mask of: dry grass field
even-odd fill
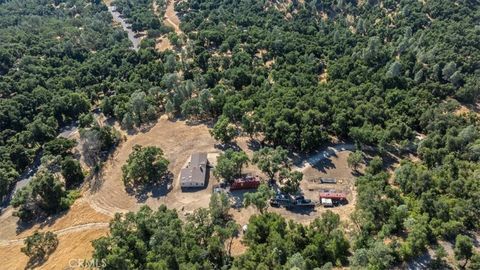
[[[207,125],[190,125],[182,121],[173,122],[163,118],[147,131],[139,133],[128,137],[126,142],[122,143],[112,157],[106,164],[98,181],[86,196],[94,209],[100,212],[111,215],[116,212],[135,211],[145,204],[155,208],[162,204],[166,204],[170,207],[190,212],[199,207],[207,207],[210,196],[211,188],[215,179],[211,177],[207,188],[197,191],[193,194],[182,192],[178,183],[178,176],[181,169],[188,160],[192,153],[199,152],[216,153],[220,151],[214,148],[216,141],[210,137]],[[162,149],[166,157],[170,162],[169,169],[174,175],[173,191],[168,192],[156,189],[146,190],[143,194],[135,196],[126,191],[123,184],[121,167],[126,161],[133,148],[136,144],[144,146],[156,146]]]
[[[54,270],[63,269],[79,269],[69,266],[71,265],[75,266],[76,259],[89,259],[93,250],[93,247],[90,242],[108,234],[108,227],[103,228],[93,228],[88,230],[66,233],[58,236],[59,240],[59,244],[56,250],[49,256],[47,261],[37,269],[50,269]],[[0,252],[2,260],[1,268],[11,270],[24,269],[28,261],[28,257],[19,251],[23,245],[22,241],[9,245],[0,245]]]
[[[16,224],[17,218],[10,216],[13,210],[9,209],[0,216],[0,255],[5,255],[10,258],[7,263],[10,269],[24,269],[27,259],[20,251],[24,238],[38,229],[55,231],[59,235],[60,245],[43,266],[44,269],[56,269],[66,267],[70,258],[90,258],[92,249],[90,241],[108,233],[108,222],[115,212],[137,211],[142,205],[147,205],[155,209],[162,204],[178,210],[181,218],[201,207],[208,207],[212,186],[217,182],[211,173],[207,188],[183,193],[179,186],[179,173],[193,152],[208,152],[211,164],[216,165],[216,157],[222,151],[215,147],[217,142],[210,136],[207,125],[202,124],[192,125],[184,121],[171,121],[163,117],[153,125],[135,134],[125,134],[126,141],[122,142],[104,166],[99,176],[91,183],[91,187],[83,191],[82,198],[78,199],[68,212],[62,214],[41,225],[36,225],[18,233]],[[156,146],[161,148],[170,162],[169,169],[173,174],[173,189],[168,191],[163,188],[150,188],[136,195],[127,192],[123,186],[121,168],[132,151],[133,146],[138,144],[144,146]],[[305,197],[318,201],[318,189],[323,188],[333,188],[347,192],[349,201],[348,205],[329,209],[341,216],[342,221],[348,225],[349,214],[353,211],[355,203],[354,177],[346,162],[349,151],[341,151],[326,160],[302,168],[305,180],[300,184]],[[282,208],[269,208],[269,211],[278,213],[288,219],[307,224],[327,210],[321,206],[317,206],[314,211],[307,213],[290,212]],[[233,218],[242,226],[248,223],[250,216],[257,213],[253,207],[230,210]],[[258,146],[247,137],[241,137],[236,140],[238,146],[251,158],[254,151]],[[323,186],[312,181],[321,177],[333,177],[339,180],[338,184],[333,186]],[[232,253],[237,256],[246,250],[238,237],[232,244]],[[265,175],[254,165],[250,165],[242,171],[266,179]]]

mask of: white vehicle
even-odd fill
[[[333,203],[332,199],[326,198],[321,198],[321,204],[325,207],[332,207],[334,206]]]

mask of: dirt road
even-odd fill
[[[180,20],[176,13],[174,9],[175,4],[175,0],[169,0],[168,3],[167,8],[165,13],[164,22],[165,23],[171,26],[176,30],[174,31],[178,34],[181,34],[182,32],[179,26],[180,24]]]
[[[180,20],[177,15],[174,9],[175,1],[173,0],[169,0],[163,18],[163,24],[169,26],[173,27],[177,35],[180,35],[182,32],[179,26],[180,24]],[[162,35],[161,37],[157,38],[155,47],[157,50],[162,52],[168,49],[174,49],[170,41],[166,35]],[[162,15],[159,10],[158,4],[153,0],[152,5],[153,11],[156,16],[161,17]]]
[[[61,229],[53,232],[59,236],[69,233],[71,233],[100,228],[108,228],[109,224],[110,223],[105,223],[101,222],[103,223],[90,223],[78,225]],[[27,237],[23,238],[22,238],[11,240],[0,239],[0,246],[7,246],[9,245],[23,243],[23,242],[26,238]]]

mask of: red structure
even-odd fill
[[[328,192],[320,192],[319,196],[321,201],[322,198],[327,199],[329,199],[341,201],[346,200],[346,195],[344,193]]]
[[[247,177],[235,179],[233,183],[230,186],[230,190],[250,189],[257,189],[260,184],[260,180],[258,176],[255,177],[251,176],[247,176]]]

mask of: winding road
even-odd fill
[[[140,47],[140,45],[142,38],[138,36],[138,34],[132,30],[131,25],[125,21],[125,20],[117,10],[116,12],[116,7],[107,5],[108,9],[108,10],[112,16],[114,21],[121,24],[122,27],[125,32],[127,32],[128,38],[132,43],[132,47],[131,48],[136,51],[138,51]]]

